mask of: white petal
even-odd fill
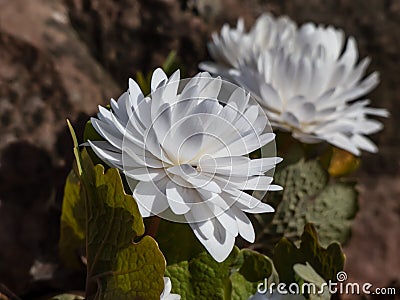
[[[345,101],[350,101],[356,99],[361,96],[369,92],[377,86],[379,82],[379,76],[377,72],[375,72],[371,74],[358,85],[345,92],[338,96],[343,98],[347,100]]]
[[[246,107],[250,98],[250,94],[245,92],[246,91],[242,88],[236,88],[232,94],[231,95],[228,101],[228,104],[230,104],[234,103],[236,106],[239,113],[242,113]]]
[[[385,109],[375,108],[365,108],[364,111],[365,114],[373,115],[383,117],[389,117],[390,115],[389,111]]]
[[[144,149],[139,152],[141,153],[135,153],[132,149],[128,147],[124,147],[124,162],[128,157],[139,165],[144,166],[146,166],[154,168],[163,168],[164,166],[163,162],[153,156],[149,152]]]
[[[191,196],[191,192],[190,189],[182,187],[181,186],[174,183],[175,182],[169,181],[166,187],[166,193],[169,205],[171,209],[175,214],[180,215],[187,213],[190,210],[191,206],[187,201],[187,199]]]
[[[167,83],[163,92],[163,97],[167,102],[171,104],[176,102],[177,97],[177,93],[179,84],[180,76],[180,71],[179,69],[173,73],[169,79]]]
[[[273,110],[280,111],[282,111],[283,107],[283,104],[276,90],[269,84],[265,83],[261,83],[260,90],[261,95],[263,100],[262,104]]]
[[[125,166],[125,169],[123,173],[127,176],[134,178],[136,180],[149,182],[147,181],[156,181],[160,180],[166,176],[164,169],[158,169],[141,167],[132,169],[127,169]]]
[[[248,209],[241,209],[245,212],[254,214],[265,213],[270,213],[275,211],[273,207],[267,204],[260,201],[260,203],[256,206],[252,208]]]
[[[383,126],[381,122],[374,120],[370,120],[364,119],[366,120],[362,120],[358,125],[358,128],[360,132],[361,132],[364,134],[371,134],[377,132],[383,128]]]
[[[326,109],[333,106],[336,106],[342,103],[337,103],[337,101],[333,101],[333,99],[332,98],[337,89],[333,88],[325,92],[320,96],[316,99],[315,103],[316,107],[319,111]]]
[[[273,179],[273,178],[265,176],[255,176],[257,177],[243,178],[245,179],[241,182],[234,182],[234,178],[235,179],[239,177],[230,177],[228,180],[229,183],[237,188],[241,190],[267,190]],[[221,178],[221,175],[217,177]]]
[[[283,190],[283,187],[278,185],[269,185],[268,190],[269,191],[279,191]]]
[[[232,210],[234,210],[239,232],[240,235],[246,240],[251,243],[253,243],[255,239],[255,232],[252,224],[248,217],[241,211],[233,206]]]
[[[203,89],[199,90],[199,94],[196,96],[199,97],[204,98],[217,99],[221,88],[222,82],[221,78],[219,77],[218,77],[214,79],[202,79],[202,81],[206,82],[206,83]]]
[[[123,138],[116,128],[111,125],[105,123],[95,118],[91,118],[91,122],[96,131],[105,139],[110,142],[113,146],[121,150]]]
[[[261,202],[260,200],[250,195],[243,191],[238,190],[238,189],[231,188],[227,188],[223,190],[230,195],[226,195],[226,200],[230,206],[236,206],[240,209],[244,211],[253,209],[259,206]]]
[[[161,295],[160,296],[160,300],[167,296],[171,292],[172,286],[170,278],[166,277],[163,278],[164,282],[164,289]]]
[[[311,102],[306,102],[301,105],[298,110],[296,110],[295,114],[297,118],[300,122],[309,122],[315,117],[316,113],[316,109],[314,105],[315,104],[309,103]]]
[[[167,199],[165,193],[165,187],[168,181],[164,179],[157,182],[149,181],[151,182],[139,182],[133,192],[133,196],[137,203],[141,213],[144,218],[151,215],[156,215],[162,212],[168,208],[168,204]]]
[[[131,101],[134,105],[133,107],[136,111],[138,108],[138,104],[143,100],[144,96],[138,84],[133,79],[129,79],[129,96],[131,100]]]
[[[205,247],[210,254],[218,262],[222,262],[228,257],[232,250],[234,245],[235,237],[228,233],[220,223],[217,219],[213,219],[208,221],[213,227],[213,235],[212,235],[206,239],[202,233],[200,228],[197,223],[190,223],[190,227],[191,226],[196,236],[199,240]]]
[[[227,209],[223,209],[213,203],[213,201],[206,201],[207,205],[209,206],[211,210],[218,220],[222,225],[232,236],[236,237],[238,234],[238,228],[235,215],[233,213],[229,208]],[[221,196],[217,195],[215,196],[221,198],[219,197]]]
[[[113,99],[111,99],[111,106],[118,119],[120,120],[122,124],[126,124],[129,118],[128,112],[125,110],[126,104],[126,102],[129,102],[129,96],[128,92],[124,92],[118,99],[117,102]]]
[[[108,150],[105,149],[104,144],[108,142],[93,141],[93,142],[89,140],[88,143],[97,156],[102,160],[112,167],[122,168],[122,153]],[[118,149],[114,148],[112,148],[116,150]]]
[[[349,138],[342,134],[338,133],[337,133],[327,137],[327,141],[332,144],[340,148],[348,151],[357,156],[361,155],[359,150]]]
[[[300,123],[296,116],[293,113],[289,112],[284,112],[282,115],[282,120],[291,126],[296,127],[296,128],[300,127]]]
[[[191,197],[192,205],[191,210],[185,214],[185,218],[188,223],[197,223],[200,229],[199,233],[203,234],[203,238],[206,239],[213,235],[214,227],[211,221],[215,216],[211,210],[208,205],[206,205],[201,197],[200,193],[198,193],[194,190],[192,194],[192,199]]]
[[[270,142],[275,139],[275,134],[271,133],[266,133],[260,136],[249,135],[243,138],[241,138],[222,149],[214,154],[216,157],[233,156],[238,156],[247,154],[252,152],[262,147]]]
[[[171,281],[168,277],[164,277],[164,289],[160,296],[160,300],[179,300],[181,299],[180,295],[176,294],[171,294],[171,292],[172,286]]]
[[[151,84],[151,92],[153,93],[162,83],[167,81],[167,77],[163,70],[161,68],[157,68],[153,73],[152,75]]]
[[[208,177],[207,177],[200,173],[191,166],[187,164],[182,164],[184,165],[175,166],[167,169],[167,171],[171,173],[179,176],[188,182],[192,184],[194,188],[200,188],[213,192],[218,193],[222,192],[219,186]]]
[[[367,138],[361,135],[355,134],[357,135],[352,136],[351,139],[354,144],[357,145],[358,148],[374,153],[376,153],[378,150],[377,146],[370,140]]]
[[[174,126],[168,133],[166,137],[163,142],[162,146],[171,159],[175,156],[175,163],[179,163],[179,164],[188,162],[195,157],[199,150],[200,150],[203,138],[203,129],[201,117],[197,116],[189,116],[174,125]]]

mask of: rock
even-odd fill
[[[57,131],[64,125],[65,114],[73,109],[72,103],[66,101],[67,95],[52,61],[36,48],[21,40],[4,32],[0,32],[0,54],[2,61],[0,68],[0,122],[2,129],[0,133],[1,144],[0,149],[4,148],[10,143],[19,140],[25,140],[50,150],[55,143]]]
[[[178,55],[190,74],[197,69],[197,58],[206,56],[204,41],[207,35],[206,26],[199,17],[181,9],[180,1],[164,0],[127,0],[118,2],[108,1],[93,1],[67,0],[67,4],[72,24],[79,34],[83,41],[87,44],[93,55],[109,72],[114,75],[118,82],[124,85],[128,77],[132,77],[138,71],[149,71],[161,65],[171,50],[178,49]]]
[[[63,4],[58,1],[49,2],[44,0],[31,1],[27,2],[22,0],[12,1],[0,0],[0,38],[2,63],[0,67],[1,100],[0,106],[4,112],[1,116],[2,126],[8,122],[6,133],[0,133],[6,142],[2,143],[1,147],[14,140],[19,139],[27,140],[51,152],[57,139],[57,133],[64,127],[66,118],[75,119],[79,112],[90,114],[95,113],[97,104],[104,104],[112,97],[116,97],[120,94],[118,87],[89,54],[85,46],[79,39],[70,25]],[[4,111],[14,111],[12,115]]]
[[[60,207],[66,175],[72,164],[72,143],[66,129],[66,118],[70,118],[78,126],[77,133],[81,136],[84,124],[88,117],[97,110],[97,104],[105,104],[111,96],[116,97],[121,93],[113,80],[91,56],[70,25],[62,2],[41,0],[33,1],[0,1],[0,170],[0,281],[16,294],[21,295],[30,290],[34,282],[29,272],[35,260],[39,259],[44,263],[57,263]],[[74,277],[68,278],[61,274],[63,285],[68,282],[75,282]]]

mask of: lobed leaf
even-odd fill
[[[61,218],[59,248],[60,256],[68,268],[78,269],[83,267],[81,256],[85,255],[84,251],[85,237],[85,204],[83,200],[82,202],[80,197],[81,189],[81,183],[79,177],[73,169],[69,174],[67,178],[64,190],[64,197],[62,205],[62,213]]]
[[[304,228],[304,232],[301,238],[300,246],[298,247],[292,242],[285,238],[284,238],[274,247],[273,262],[278,273],[280,281],[288,284],[296,282],[295,273],[293,267],[298,264],[304,264],[309,263],[316,272],[326,281],[331,280],[334,282],[336,281],[336,276],[339,271],[343,270],[345,258],[339,243],[331,243],[326,249],[321,246],[318,240],[318,236],[314,225],[310,224],[306,224]]]
[[[74,138],[74,150],[77,163],[80,167],[80,173],[76,168],[70,174],[67,180],[66,191],[64,198],[61,225],[60,251],[66,259],[77,264],[78,255],[73,260],[77,248],[84,246],[87,264],[86,299],[159,299],[164,286],[163,278],[165,270],[165,260],[155,240],[149,236],[141,237],[144,233],[144,224],[136,203],[133,198],[124,192],[122,181],[118,170],[112,168],[105,171],[102,165],[94,166],[86,150],[79,153],[76,138]],[[71,133],[74,134],[71,126]]]
[[[167,220],[162,219],[159,224],[157,233],[155,237],[157,241],[162,252],[163,252],[168,265],[176,264],[182,261],[187,261],[196,256],[204,251],[204,247],[195,236],[189,224],[172,222]]]
[[[275,214],[259,215],[255,217],[256,221],[257,241],[262,247],[267,246],[264,250],[268,253],[273,250],[268,245],[273,245],[284,236],[295,242],[299,241],[305,224],[314,223],[319,233],[321,244],[326,245],[333,241],[346,242],[351,233],[351,223],[358,209],[357,201],[358,197],[354,184],[330,180],[329,174],[321,165],[318,160],[307,161],[301,160],[296,163],[277,171],[274,177],[276,183],[284,187],[283,192],[268,194],[268,200],[276,209]]]
[[[246,299],[255,293],[258,283],[271,276],[273,268],[272,263],[267,257],[257,252],[246,249],[240,251],[236,246],[227,259],[221,263],[217,262],[205,251],[193,257],[187,261],[182,261],[167,266],[166,276],[170,277],[172,282],[173,292],[181,295],[182,299]]]

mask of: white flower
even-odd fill
[[[233,249],[236,235],[240,235],[249,242],[254,242],[255,235],[253,227],[245,213],[257,213],[272,212],[273,208],[245,192],[244,190],[264,191],[281,189],[281,187],[271,184],[272,178],[263,174],[272,169],[282,159],[273,157],[250,160],[246,155],[274,140],[274,133],[264,133],[268,123],[264,113],[257,103],[252,104],[243,89],[235,87],[225,105],[221,105],[218,98],[227,91],[222,87],[223,81],[219,78],[213,78],[207,73],[200,73],[188,81],[182,90],[180,83],[180,72],[175,72],[169,79],[160,68],[153,73],[151,85],[152,91],[151,96],[145,97],[135,81],[129,80],[129,90],[120,97],[118,102],[111,100],[111,111],[101,107],[97,118],[91,119],[94,128],[106,141],[90,141],[90,145],[97,155],[111,166],[119,168],[126,176],[143,217],[158,215],[175,221],[188,222],[196,236],[217,261],[223,261]]]
[[[180,295],[176,294],[171,294],[172,285],[171,282],[170,278],[166,277],[164,277],[164,289],[161,295],[160,296],[160,300],[179,300],[181,299]]]
[[[285,38],[274,38],[280,42],[266,44],[263,50],[258,49],[253,63],[245,59],[241,59],[234,63],[230,60],[230,71],[226,68],[227,59],[220,59],[221,55],[214,55],[219,52],[234,53],[241,53],[241,44],[246,45],[246,39],[235,42],[235,48],[228,50],[228,44],[215,43],[219,40],[215,38],[210,46],[211,54],[218,64],[202,63],[200,67],[211,72],[225,76],[246,88],[255,96],[265,111],[273,126],[291,132],[294,137],[305,143],[313,143],[325,141],[359,156],[361,150],[376,152],[378,148],[365,136],[379,131],[383,126],[380,122],[368,118],[369,115],[386,117],[389,113],[384,109],[368,108],[369,100],[360,98],[372,90],[379,83],[378,74],[375,72],[364,78],[365,71],[370,62],[369,58],[365,58],[358,63],[358,53],[355,40],[351,37],[346,40],[342,31],[329,26],[316,25],[312,23],[307,23]],[[260,29],[258,34],[262,36],[269,36],[271,30],[266,28],[264,34]],[[279,22],[279,18],[270,24],[271,28],[275,28]],[[231,34],[221,32],[221,38],[225,36],[224,41]],[[243,51],[247,51],[247,46],[243,46]]]

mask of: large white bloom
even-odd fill
[[[106,141],[89,141],[90,145],[97,155],[110,165],[123,171],[133,188],[133,193],[143,217],[158,215],[171,219],[189,223],[196,236],[217,261],[223,261],[229,254],[234,246],[235,238],[238,234],[248,241],[253,243],[255,236],[253,226],[245,213],[261,213],[274,211],[271,207],[243,191],[248,190],[260,191],[277,190],[282,188],[271,184],[273,178],[263,174],[272,169],[281,159],[272,157],[250,160],[246,155],[274,140],[274,134],[266,131],[268,121],[263,111],[255,101],[251,104],[250,95],[245,93],[243,89],[235,87],[224,106],[218,101],[222,95],[228,92],[222,88],[223,81],[219,78],[213,78],[207,73],[200,73],[189,81],[182,87],[179,70],[168,79],[160,68],[153,73],[151,85],[152,93],[146,98],[135,81],[129,79],[129,89],[117,101],[111,100],[111,111],[101,107],[97,118],[91,119],[94,128]]]
[[[161,295],[160,296],[160,300],[179,300],[181,299],[180,295],[171,293],[172,286],[171,281],[169,277],[164,277],[164,289]]]
[[[232,43],[222,43],[215,36],[209,47],[211,54],[217,63],[204,62],[199,67],[214,73],[224,75],[252,92],[264,109],[273,127],[292,132],[293,136],[303,142],[310,143],[325,141],[359,156],[361,150],[376,152],[378,148],[365,136],[379,131],[383,126],[380,122],[368,118],[368,115],[387,117],[388,113],[385,109],[368,108],[369,100],[361,98],[379,83],[378,74],[375,72],[364,78],[365,71],[370,61],[368,57],[358,62],[358,53],[355,39],[350,37],[346,40],[343,32],[330,26],[316,25],[312,23],[305,23],[292,34],[286,34],[292,26],[287,25],[283,31],[285,38],[275,38],[262,49],[255,42],[256,52],[247,50],[247,38]],[[259,36],[257,40],[269,39],[271,32],[280,33],[274,29],[282,22],[280,18],[268,24],[268,28],[252,30],[248,35],[256,31]],[[228,40],[228,36],[236,35],[237,29],[225,29],[221,34],[221,39]],[[243,59],[242,51],[250,52],[253,60]],[[222,59],[222,52],[226,53],[230,60]],[[227,61],[231,67],[227,71]]]

